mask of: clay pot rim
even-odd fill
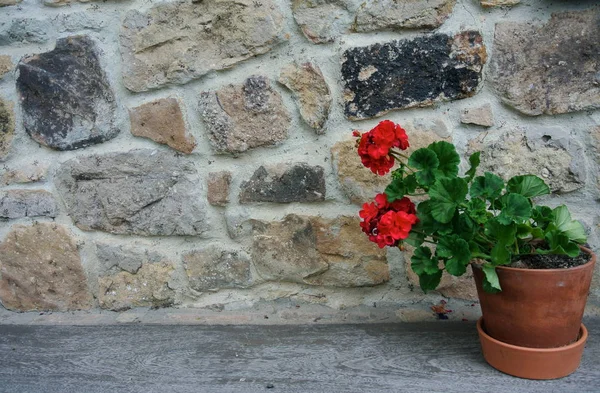
[[[479,334],[489,341],[495,344],[511,350],[516,350],[524,352],[549,353],[567,351],[580,346],[585,343],[588,337],[588,331],[582,322],[580,328],[580,333],[578,339],[574,342],[568,345],[559,347],[549,348],[537,348],[518,346],[500,341],[488,335],[483,328],[483,317],[480,317],[477,322],[477,330]],[[555,271],[560,269],[551,269]],[[532,270],[530,269],[522,269],[525,270]]]
[[[592,250],[582,246],[580,246],[582,251],[591,255],[590,260],[585,264],[574,267],[565,268],[545,269],[536,269],[518,268],[507,266],[496,266],[497,269],[518,272],[526,272],[532,274],[554,274],[567,271],[572,271],[581,270],[585,269],[596,262],[596,255]],[[471,265],[480,269],[482,268],[477,264],[471,263]]]

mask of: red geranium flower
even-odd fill
[[[388,120],[384,120],[374,128],[368,132],[361,135],[358,131],[354,131],[352,135],[361,137],[358,144],[358,152],[361,159],[362,163],[374,173],[381,175],[387,174],[393,166],[395,161],[390,154],[390,150],[395,147],[404,150],[409,147],[408,138],[405,131],[398,125]]]
[[[368,235],[370,240],[378,244],[380,248],[397,245],[399,241],[407,238],[412,227],[418,220],[416,213],[415,205],[406,197],[396,201],[389,203],[385,194],[378,194],[375,199],[375,202],[363,204],[363,209],[358,213],[363,220],[360,224],[363,231]]]

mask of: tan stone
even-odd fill
[[[511,7],[516,5],[520,3],[520,0],[480,0],[480,2],[481,6],[486,8],[497,7],[504,7],[506,6]]]
[[[47,165],[39,163],[35,164],[25,165],[11,170],[8,166],[6,169],[0,168],[0,175],[1,180],[0,184],[6,185],[17,184],[31,183],[45,180],[47,175],[48,167]]]
[[[99,288],[98,299],[100,307],[116,311],[125,310],[134,307],[151,307],[155,308],[172,306],[174,302],[174,292],[169,286],[169,280],[174,269],[173,265],[164,261],[162,262],[145,264],[140,267],[135,275],[126,271],[122,271],[114,275],[108,276],[100,277],[98,281]]]
[[[491,127],[494,125],[493,114],[492,109],[489,103],[479,107],[465,109],[461,114],[460,119],[461,123],[468,124],[472,124],[481,126],[486,127]]]
[[[15,128],[15,119],[12,102],[6,101],[0,98],[0,161],[5,160],[8,155],[10,149],[14,134]]]
[[[30,226],[22,225],[14,225],[4,241],[0,246],[0,299],[5,308],[17,311],[48,310],[62,311],[88,309],[92,306],[92,299],[88,291],[87,280],[83,270],[76,242],[65,227],[52,223],[39,223]]]
[[[251,285],[250,262],[250,258],[246,253],[239,251],[222,249],[218,247],[213,246],[205,249],[196,250],[186,253],[183,257],[184,266],[190,283],[190,287],[196,291],[217,290],[223,288],[244,288]]]
[[[98,2],[102,0],[43,0],[43,3],[48,6],[53,7],[60,7],[69,5],[76,2],[87,3],[92,1],[96,1]],[[124,0],[115,0],[113,1],[122,2],[126,0]]]
[[[123,71],[123,82],[128,89],[138,92],[156,88],[169,84],[182,84],[202,76],[213,70],[227,69],[244,60],[267,52],[282,40],[283,32],[283,17],[273,0],[220,0],[216,1],[173,2],[158,4],[146,11],[131,10],[125,15],[120,34]]]
[[[319,134],[324,133],[324,126],[329,114],[332,99],[329,88],[319,67],[310,63],[305,63],[301,65],[295,64],[290,64],[284,67],[281,72],[279,78],[279,82],[283,84],[293,92],[294,99],[299,107],[303,120]]]
[[[391,175],[380,176],[365,168],[360,159],[355,144],[356,138],[336,143],[331,150],[333,165],[342,189],[346,195],[353,203],[360,204],[373,200],[376,194],[383,192],[391,180]],[[409,138],[410,148],[404,153],[409,156],[413,151],[440,140],[451,141],[446,125],[440,119],[434,120],[418,119],[403,125]]]
[[[229,196],[231,180],[231,172],[227,171],[222,171],[220,172],[215,172],[209,173],[207,183],[208,187],[207,196],[208,201],[211,205],[220,206],[225,206],[229,201]]]
[[[360,32],[367,32],[379,30],[411,29],[418,28],[438,28],[450,15],[457,0],[412,0],[408,1],[388,0],[368,0],[363,2],[357,11],[353,26],[353,30]]]
[[[176,150],[189,154],[193,151],[196,145],[194,137],[187,132],[185,123],[179,101],[174,98],[165,98],[150,102],[129,110],[131,125],[131,133],[136,136],[148,138],[158,143],[167,145]]]
[[[15,5],[21,2],[23,0],[0,0],[0,7]]]
[[[331,42],[349,30],[354,17],[351,9],[351,5],[348,0],[293,0],[292,5],[292,9],[295,20],[298,25],[307,39],[316,44]]]
[[[13,64],[10,56],[6,55],[0,55],[0,79],[2,79],[8,72],[12,71],[13,67]],[[2,0],[0,0],[0,6],[2,6]]]

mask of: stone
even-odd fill
[[[324,174],[324,169],[320,166],[313,166],[303,163],[271,166],[266,167],[262,166],[257,169],[249,180],[241,184],[241,189],[239,199],[240,203],[265,202],[287,203],[294,202],[313,202],[325,200],[326,188]]]
[[[25,18],[12,18],[9,23],[3,23],[0,27],[0,46],[6,46],[16,44],[39,44],[47,42],[55,35],[55,28],[49,19]]]
[[[28,217],[38,217],[43,216],[55,218],[58,214],[58,208],[55,200],[53,196],[50,192],[43,190],[9,190],[0,193],[0,219],[14,219]]]
[[[15,119],[12,102],[6,101],[0,98],[0,161],[4,161],[8,156],[14,135],[15,129]]]
[[[316,44],[332,42],[338,37],[348,31],[354,19],[354,14],[352,10],[352,3],[348,0],[293,0],[292,5],[292,11],[296,22],[307,39]]]
[[[57,40],[55,50],[23,58],[19,64],[19,76],[17,80],[17,90],[20,97],[25,129],[30,136],[39,143],[57,150],[73,150],[104,142],[118,136],[119,130],[114,125],[115,99],[105,74],[101,67],[98,52],[93,41],[88,36],[73,36]]]
[[[480,2],[481,6],[486,8],[499,7],[511,7],[516,5],[520,3],[520,0],[480,0]]]
[[[464,31],[452,37],[445,34],[439,34],[372,45],[365,47],[350,48],[344,52],[341,72],[344,89],[345,116],[352,120],[358,120],[380,116],[391,110],[430,106],[439,101],[455,100],[469,97],[475,94],[482,80],[482,70],[487,58],[486,49],[481,35],[475,31]]]
[[[367,32],[379,30],[413,29],[420,28],[434,29],[440,26],[451,14],[457,0],[413,0],[409,1],[387,0],[368,0],[363,2],[357,11],[353,26],[353,30],[359,32]]]
[[[486,127],[491,127],[494,125],[493,114],[492,109],[489,103],[479,107],[465,109],[461,114],[460,119],[461,123],[466,124],[472,124],[481,126]]]
[[[99,276],[107,276],[114,275],[123,271],[127,272],[131,274],[136,274],[143,265],[153,263],[158,263],[167,259],[158,253],[149,251],[148,249],[141,251],[141,250],[129,247],[117,246],[105,243],[96,243],[96,253],[99,263]]]
[[[228,208],[225,212],[225,218],[227,230],[228,234],[231,239],[236,239],[246,237],[252,234],[252,226],[248,210],[241,206],[238,206],[234,208]]]
[[[210,204],[216,206],[226,206],[229,202],[229,196],[231,180],[231,172],[227,171],[223,171],[219,172],[210,172],[207,181],[207,199]]]
[[[73,3],[79,2],[83,3],[87,3],[91,1],[101,1],[99,0],[43,0],[44,5],[52,7],[58,7],[67,6]],[[116,2],[120,2],[125,0],[115,0]]]
[[[372,202],[377,194],[383,192],[391,180],[391,173],[383,176],[376,175],[363,165],[357,152],[356,139],[348,139],[336,143],[331,150],[333,168],[342,190],[352,203],[360,205],[366,202]],[[442,140],[451,142],[452,140],[445,124],[441,119],[415,119],[402,125],[405,129],[409,138],[410,148],[404,153],[409,155],[416,149],[425,147],[434,142]]]
[[[122,271],[113,275],[99,277],[98,282],[98,301],[101,308],[116,311],[122,311],[136,307],[150,307],[154,308],[169,307],[175,303],[175,291],[169,287],[169,281],[174,270],[173,265],[167,262],[143,264],[134,275],[126,271]]]
[[[251,285],[250,260],[249,255],[241,251],[227,250],[213,246],[200,250],[194,250],[184,254],[183,259],[184,266],[190,285],[193,290],[201,292],[229,288],[245,288]]]
[[[140,92],[170,84],[183,84],[200,77],[212,71],[227,69],[249,58],[266,53],[283,40],[283,17],[273,0],[223,0],[215,1],[175,2],[158,4],[146,11],[132,10],[125,14],[120,34],[123,71],[123,81],[126,87],[135,92]]]
[[[329,88],[319,67],[310,63],[305,63],[301,65],[295,64],[290,64],[284,67],[281,72],[278,81],[284,85],[293,92],[293,96],[299,108],[302,119],[312,128],[316,130],[317,134],[321,134],[325,133],[324,126],[328,118],[332,99]]]
[[[15,5],[21,2],[23,0],[0,0],[0,7]]]
[[[108,21],[101,15],[93,15],[87,12],[70,12],[72,13],[60,14],[52,19],[59,33],[60,32],[75,32],[83,30],[87,30],[100,31],[108,26]]]
[[[60,166],[55,177],[55,184],[74,223],[82,230],[99,230],[117,234],[152,236],[167,236],[180,235],[191,236],[202,235],[208,228],[205,205],[202,201],[202,187],[198,181],[193,163],[186,161],[172,153],[143,149],[126,152],[84,156],[67,161]]]
[[[14,225],[0,247],[0,300],[5,308],[15,311],[53,310],[63,311],[90,309],[92,305],[92,298],[88,291],[87,280],[83,270],[76,242],[66,227],[52,223],[38,223],[33,225]]]
[[[323,219],[319,217],[305,217],[294,215],[289,215],[279,222],[268,222],[253,220],[253,229],[252,260],[260,277],[267,281],[285,281],[306,284],[339,287],[371,286],[380,284],[389,280],[389,270],[386,261],[386,251],[379,248],[366,237],[361,231],[358,218],[348,217],[340,217],[333,219]]]
[[[243,85],[228,85],[215,92],[202,91],[199,102],[200,113],[206,125],[210,142],[213,148],[219,153],[228,153],[236,155],[254,147],[275,145],[284,141],[288,135],[288,130],[291,125],[291,118],[283,103],[281,96],[271,88],[269,80],[263,76],[250,76]]]
[[[11,169],[7,167],[4,169],[0,168],[0,185],[22,184],[43,181],[46,179],[48,169],[47,165],[39,163],[25,165],[15,169]]]
[[[478,174],[482,174],[487,171],[497,174],[506,180],[518,175],[532,174],[541,177],[549,186],[553,193],[565,193],[574,191],[583,187],[586,179],[585,162],[585,156],[583,146],[566,130],[556,127],[536,127],[526,131],[516,130],[505,133],[496,141],[492,141],[484,144],[475,139],[469,143],[468,154],[477,151],[481,151],[481,163],[478,170]]]
[[[142,105],[129,110],[131,125],[131,133],[136,136],[148,138],[158,143],[167,145],[176,150],[189,154],[193,151],[196,145],[195,139],[186,129],[186,124],[184,120],[179,101],[174,98],[163,98]]]
[[[13,70],[13,64],[10,56],[8,55],[0,55],[0,79],[1,79],[8,73]]]
[[[494,52],[490,68],[493,86],[504,103],[527,115],[556,114],[600,108],[600,53],[597,49],[600,41],[600,8],[595,7],[582,11],[563,12],[552,14],[551,18],[545,25],[538,25],[527,22],[501,22],[496,25],[494,40]],[[515,52],[521,55],[514,56]]]

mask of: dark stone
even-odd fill
[[[346,116],[351,119],[362,119],[380,116],[391,110],[432,105],[436,101],[462,99],[474,95],[482,79],[482,69],[487,57],[481,34],[475,31],[466,31],[452,37],[445,34],[437,34],[409,40],[395,41],[363,47],[349,49],[345,52],[342,67],[342,77],[345,88],[344,95]]]
[[[101,69],[98,54],[93,41],[88,36],[74,36],[57,40],[55,49],[49,52],[30,56],[22,59],[18,66],[19,74],[17,81],[17,89],[21,99],[24,125],[28,134],[39,143],[58,150],[72,150],[103,142],[117,136],[119,130],[114,127],[115,100],[104,71]]]
[[[240,203],[263,202],[275,202],[282,203],[323,201],[325,198],[325,190],[324,169],[319,166],[311,166],[303,164],[296,164],[290,167],[266,167],[262,166],[256,170],[250,180],[241,184]]]

